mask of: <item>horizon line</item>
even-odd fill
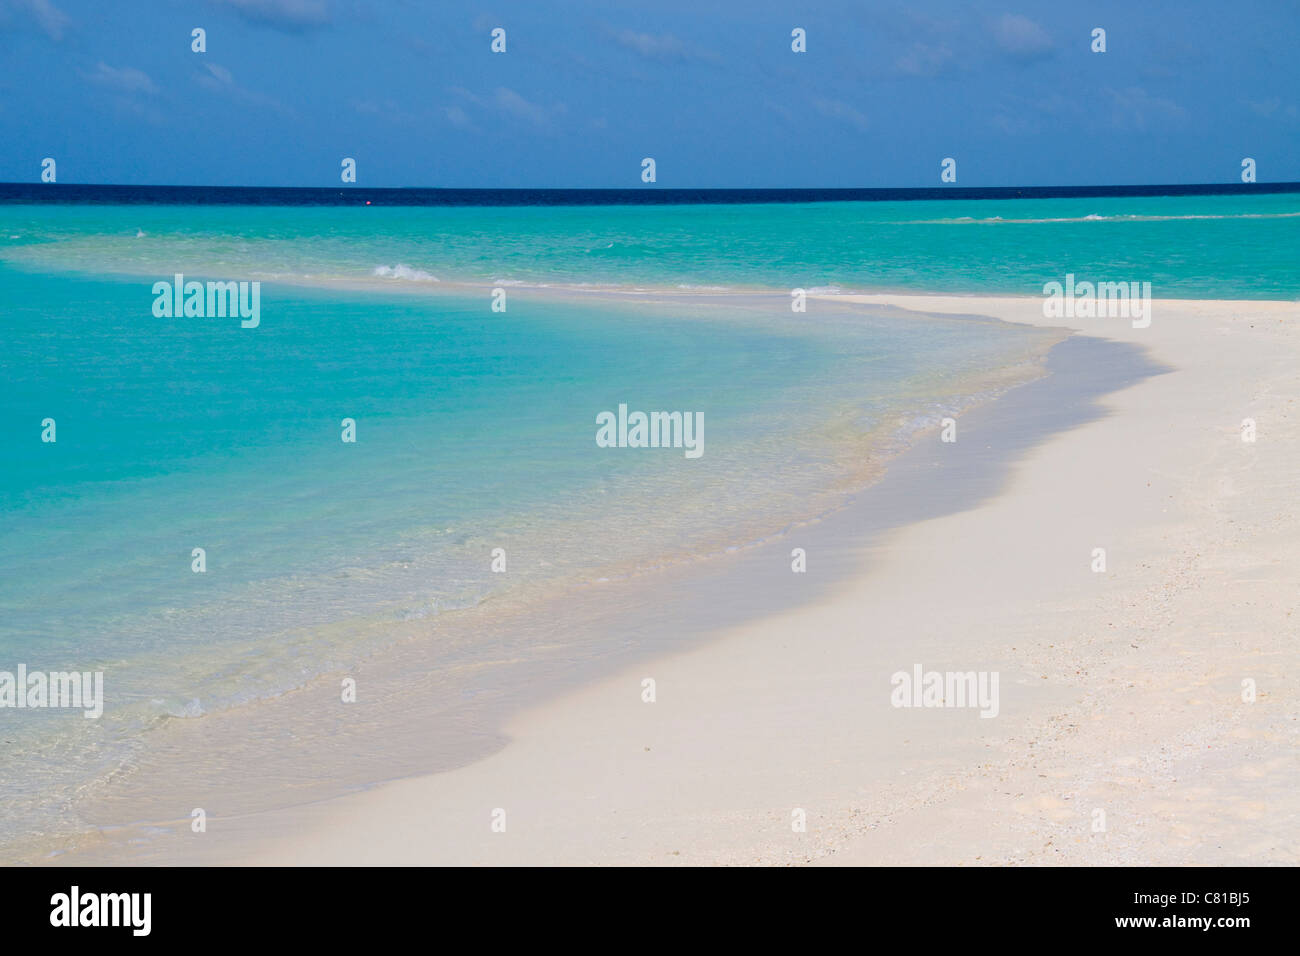
[[[796,203],[827,201],[886,201],[1136,197],[1300,193],[1300,182],[1099,185],[856,187],[675,187],[653,184],[625,187],[463,187],[277,186],[0,182],[0,203],[19,204],[78,201],[105,204],[275,205],[328,205],[375,204],[375,200],[400,200],[393,205],[651,205],[702,204],[706,198],[729,204]]]

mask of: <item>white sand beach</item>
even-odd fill
[[[1296,492],[1300,461],[1300,307],[1295,303],[1156,300],[1150,328],[1133,329],[1125,319],[1044,320],[1039,299],[881,295],[859,300],[921,311],[980,314],[1134,343],[1170,370],[1103,397],[1104,415],[1036,445],[1012,464],[999,492],[972,508],[900,528],[851,554],[858,567],[827,593],[791,611],[739,624],[690,649],[637,665],[512,718],[503,748],[465,766],[297,809],[213,822],[198,840],[222,842],[221,861],[273,864],[1294,864],[1300,861],[1300,774],[1296,658],[1300,531]],[[971,708],[893,708],[890,676],[918,665],[939,670],[996,672],[1000,678],[1000,712],[988,720]],[[1094,548],[1106,549],[1105,573],[1092,571]],[[655,702],[642,702],[644,678],[655,680]],[[1246,418],[1257,424],[1257,441],[1241,440]],[[958,443],[980,439],[958,422]],[[806,832],[791,827],[798,809],[806,813]],[[1246,679],[1257,689],[1253,703],[1242,699]],[[822,555],[806,555],[811,580]]]

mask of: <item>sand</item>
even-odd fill
[[[918,311],[981,314],[1136,344],[1169,370],[1103,397],[1104,414],[1038,443],[1015,457],[996,492],[973,506],[900,527],[835,555],[835,584],[795,607],[719,630],[689,648],[649,659],[510,718],[505,747],[465,766],[302,807],[212,823],[198,841],[225,841],[222,862],[269,864],[1294,864],[1300,861],[1300,761],[1297,757],[1296,605],[1300,591],[1300,518],[1297,508],[1300,304],[1156,300],[1150,328],[1134,329],[1123,319],[1044,320],[1039,299],[887,295],[856,298]],[[892,707],[890,676],[917,663],[926,669],[998,673],[999,713],[987,719],[971,708]],[[983,430],[962,420],[956,442],[979,442]],[[808,553],[810,580],[833,558]],[[1257,440],[1241,440],[1245,418],[1256,421]],[[1106,549],[1106,570],[1094,572],[1094,548]],[[655,702],[643,701],[644,679],[654,679]]]

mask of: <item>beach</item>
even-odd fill
[[[0,241],[7,384],[0,397],[0,859],[11,863],[226,864],[245,862],[704,863],[1097,861],[1284,862],[1290,858],[1288,627],[1296,339],[1296,200],[1284,194],[595,206],[317,206],[276,192],[261,206],[91,203],[5,206]],[[10,674],[78,674],[96,700],[18,707]]]
[[[1045,320],[1038,297],[889,295],[833,298],[922,314],[958,313],[1075,331],[1049,355],[1049,374],[959,416],[955,443],[927,433],[838,516],[795,529],[767,546],[620,584],[618,620],[640,622],[659,637],[594,666],[562,648],[526,705],[498,712],[499,725],[472,708],[407,721],[375,732],[435,741],[453,726],[482,745],[451,764],[357,792],[226,815],[209,802],[206,831],[194,833],[184,811],[165,815],[156,803],[125,827],[128,801],[103,804],[99,838],[51,861],[294,864],[736,864],[1296,864],[1295,607],[1300,551],[1293,482],[1300,456],[1294,424],[1300,385],[1295,302],[1156,300],[1146,329],[1116,318]],[[1000,692],[995,716],[970,707],[894,707],[891,677],[914,669],[997,674]],[[285,762],[298,760],[301,730],[291,712],[263,719],[255,732],[281,733]],[[918,497],[932,513],[881,516]],[[791,573],[793,547],[805,547],[807,573]],[[1255,420],[1255,441],[1242,441],[1243,419]],[[220,714],[203,731],[221,736]]]
[[[84,0],[0,0],[0,41],[13,92],[0,107],[0,548],[0,860],[9,937],[151,938],[169,945],[311,939],[313,907],[336,898],[366,929],[428,925],[398,909],[424,870],[596,871],[638,868],[847,868],[889,884],[872,896],[892,925],[983,930],[1036,945],[1147,936],[1265,938],[1287,924],[1285,872],[1300,865],[1300,237],[1300,4],[1268,4],[1231,18],[1210,4],[991,7],[949,2],[789,5],[365,5],[333,0],[229,0],[124,13]]]
[[[1106,417],[1053,437],[1017,463],[1001,493],[974,509],[899,530],[864,560],[862,576],[815,606],[726,632],[712,644],[622,674],[515,721],[500,754],[452,774],[407,781],[279,821],[297,832],[247,860],[280,863],[540,863],[1163,864],[1297,863],[1295,587],[1300,561],[1292,478],[1300,461],[1295,426],[1297,328],[1295,304],[1159,301],[1149,330],[1098,319],[1079,332],[1138,343],[1174,370],[1104,398]],[[965,713],[891,710],[887,675],[913,661],[1001,670],[1007,691],[996,721]],[[1038,300],[887,297],[890,304],[1042,322]],[[1105,575],[1090,571],[1089,552],[1104,542],[1112,559]],[[639,700],[642,675],[653,674],[660,692],[653,706]],[[1248,416],[1261,424],[1257,442],[1242,443],[1239,424]],[[507,807],[508,832],[491,832],[491,811]],[[808,811],[807,833],[791,832],[792,808]],[[1259,685],[1255,703],[1241,700],[1245,677]],[[1106,810],[1106,831],[1093,833],[1093,810]]]

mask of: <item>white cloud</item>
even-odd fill
[[[1141,87],[1133,86],[1120,90],[1108,88],[1104,92],[1110,99],[1114,108],[1114,124],[1120,126],[1133,126],[1143,130],[1152,119],[1178,119],[1185,115],[1185,110],[1174,101],[1153,95]]]
[[[157,89],[150,77],[139,69],[128,67],[114,68],[101,61],[94,72],[86,75],[87,79],[96,84],[123,93],[133,94],[138,93],[151,94],[156,93]]]
[[[495,95],[496,105],[506,112],[539,125],[545,125],[549,119],[548,111],[544,108],[527,100],[517,92],[508,88],[502,87],[497,89]]]
[[[288,32],[301,32],[326,26],[331,22],[331,12],[327,0],[213,0],[218,4],[229,8],[243,19],[251,23],[268,26]]]
[[[1257,102],[1248,100],[1244,101],[1250,110],[1258,115],[1266,117],[1271,116],[1279,110],[1282,105],[1282,101],[1276,96],[1266,100]]]
[[[715,53],[692,46],[672,34],[667,33],[661,34],[640,33],[632,30],[624,30],[613,34],[616,42],[647,59],[672,62],[682,62],[691,60],[716,62],[719,58]]]
[[[660,59],[686,59],[686,48],[683,42],[671,34],[654,35],[625,30],[616,35],[618,42],[622,45],[637,52],[646,57]]]
[[[917,42],[895,62],[899,71],[907,75],[922,77],[932,77],[940,74],[953,58],[953,52],[947,44],[932,45]]]
[[[7,9],[24,13],[31,18],[50,39],[60,41],[71,19],[49,0],[0,0],[0,10]]]
[[[203,65],[210,73],[209,77],[200,76],[199,82],[209,88],[214,89],[233,85],[233,75],[228,69],[218,64],[205,61]]]
[[[255,107],[268,109],[286,115],[291,113],[284,105],[274,98],[239,85],[235,80],[231,71],[223,66],[206,60],[202,64],[207,73],[200,72],[195,75],[196,82],[206,89],[240,101]]]
[[[827,117],[845,122],[861,130],[865,130],[869,124],[866,116],[850,104],[839,100],[815,99],[812,104],[815,110],[820,114]]]
[[[1036,60],[1050,55],[1054,50],[1054,43],[1042,26],[1022,15],[1006,13],[995,23],[993,33],[1000,50],[1011,58],[1024,61]]]
[[[490,97],[480,96],[457,86],[452,91],[474,105],[481,108],[494,110],[526,121],[538,127],[548,126],[555,117],[568,112],[564,103],[548,108],[528,100],[516,91],[506,87],[498,87]],[[444,112],[450,121],[457,125],[470,126],[469,118],[460,106],[444,107]]]
[[[442,108],[444,114],[449,123],[460,128],[472,128],[472,123],[464,109],[457,105]]]

